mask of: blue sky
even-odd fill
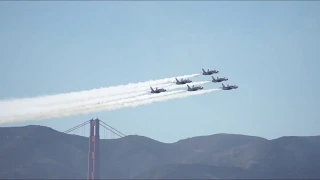
[[[114,2],[110,1],[84,2],[6,2],[0,4],[0,50],[0,98],[25,97],[61,93],[163,78],[200,72],[202,67],[220,70],[219,76],[227,76],[230,84],[237,84],[239,88],[233,91],[226,91],[131,108],[79,116],[13,124],[8,126],[18,126],[30,124],[49,126],[57,130],[62,131],[92,118],[99,118],[126,134],[139,134],[164,142],[172,142],[189,137],[222,133],[247,134],[271,139],[283,136],[320,135],[319,93],[316,93],[320,85],[319,81],[320,53],[319,49],[320,35],[320,2],[277,1],[251,1],[247,2],[227,1],[212,2],[208,1],[164,2],[128,1]],[[206,84],[204,88],[211,88],[220,86],[216,84]],[[201,76],[193,80],[206,80],[211,78]]]

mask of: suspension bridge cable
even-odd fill
[[[100,126],[104,127],[105,129],[110,131],[111,133],[112,131],[112,135],[116,134],[118,137],[122,138],[126,136],[126,135],[109,125],[104,122],[100,120],[99,121],[103,123],[100,123]],[[89,121],[87,121],[68,130],[63,133],[68,133],[86,125],[86,124],[90,123],[90,119]],[[136,141],[137,142],[134,142],[131,140],[126,141],[133,144],[139,144],[143,147],[144,147],[148,149],[154,149],[141,143]],[[109,127],[106,127],[107,126]]]
[[[100,124],[101,126],[108,130],[117,135],[121,138],[125,137],[121,135],[120,135],[114,131],[110,129],[107,127],[106,127],[102,124]]]
[[[75,130],[88,124],[89,123],[91,122],[89,121],[87,121],[83,123],[74,127],[69,129],[65,131],[64,132],[64,133],[68,133]]]
[[[108,130],[109,130],[120,137],[121,138],[122,138],[127,135],[125,135],[116,129],[112,127],[104,122],[100,120],[101,123],[99,124],[102,126]],[[143,148],[148,149],[152,150],[151,149],[153,150],[154,149],[150,147],[145,145],[145,144],[140,143],[139,141],[134,142],[131,140],[126,141],[132,144],[139,145],[141,146],[139,147],[145,147]],[[124,136],[122,137],[120,136],[116,133],[113,132],[116,131],[121,134]],[[113,131],[108,128],[104,126],[104,124],[113,129],[115,131]]]
[[[77,126],[78,127],[74,127],[64,132],[65,133],[69,133],[75,130],[77,130],[77,129],[82,127],[86,125],[87,124],[88,124],[87,122],[86,124],[82,124]]]
[[[126,135],[117,130],[106,123],[101,120],[99,121],[101,122],[105,125],[111,128],[119,133],[124,136],[126,136]]]
[[[80,127],[81,127],[86,124],[90,122],[88,121],[87,121],[83,123],[69,129],[64,132],[69,132]]]

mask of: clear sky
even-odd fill
[[[220,92],[137,107],[79,116],[15,124],[8,126],[18,126],[30,124],[49,126],[59,131],[63,131],[92,118],[97,117],[126,134],[139,134],[164,142],[172,142],[189,137],[222,133],[246,134],[273,139],[281,136],[320,135],[320,95],[315,92],[319,90],[320,64],[320,2],[286,1],[282,2],[272,1],[225,1],[215,2],[211,1],[163,2],[130,1],[114,2],[109,1],[51,2],[32,1],[28,2],[18,1],[14,2],[0,2],[0,85],[0,99],[24,97],[61,93],[163,78],[200,72],[202,67],[220,70],[219,76],[229,77],[229,84],[238,84],[238,90]],[[205,89],[221,86],[217,84],[205,84]],[[207,80],[211,78],[202,76],[194,80]]]

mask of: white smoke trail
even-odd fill
[[[149,86],[144,88],[139,91],[126,94],[114,95],[115,96],[104,95],[107,93],[101,93],[101,95],[99,96],[94,97],[94,95],[88,95],[89,97],[87,98],[79,99],[69,103],[61,101],[60,105],[56,103],[54,104],[43,104],[43,105],[36,102],[26,104],[25,102],[24,106],[20,105],[18,109],[15,105],[8,106],[4,108],[5,112],[4,110],[0,115],[0,117],[10,117],[8,116],[26,115],[38,112],[48,112],[53,111],[57,109],[66,109],[64,108],[70,109],[70,108],[93,104],[97,103],[101,101],[107,102],[110,101],[115,101],[123,99],[138,97],[143,95],[150,94]],[[170,91],[171,90],[182,88],[186,88],[186,87],[182,85],[170,84],[166,89]],[[202,81],[200,82],[195,82],[188,84],[191,85],[201,85],[207,83],[211,81]]]
[[[145,105],[156,102],[160,102],[169,100],[174,99],[185,98],[191,96],[204,94],[213,92],[221,90],[222,89],[210,89],[206,90],[192,91],[181,90],[165,93],[158,94],[158,96],[154,95],[148,95],[137,98],[123,99],[118,101],[112,102],[100,102],[94,105],[90,105],[84,106],[74,110],[73,112],[75,112],[84,114],[93,113],[91,112],[107,111],[114,110],[127,107],[134,107],[142,105]]]
[[[35,120],[52,118],[68,116],[84,114],[81,111],[88,109],[90,109],[90,110],[101,103],[110,105],[116,105],[118,101],[111,102],[107,101],[107,102],[100,101],[102,102],[98,102],[98,103],[75,107],[67,108],[47,109],[42,109],[40,112],[40,109],[33,109],[27,113],[23,114],[18,114],[14,116],[12,116],[0,117],[0,124],[7,123],[20,122],[30,120]],[[152,96],[157,96],[155,97],[163,96],[167,94],[173,94],[178,93],[184,91],[182,90],[178,91],[167,92],[158,94],[149,94],[134,98],[130,98],[127,100],[142,100],[150,98]],[[119,100],[119,102],[126,101],[124,100]]]
[[[23,108],[31,103],[35,104],[44,105],[59,103],[73,102],[79,99],[89,99],[93,97],[104,95],[116,95],[126,93],[139,91],[147,87],[152,86],[159,86],[166,87],[172,85],[175,81],[175,77],[170,78],[167,78],[136,83],[130,83],[126,85],[121,85],[101,88],[89,90],[74,92],[51,95],[42,96],[31,98],[25,98],[6,100],[0,101],[0,109],[5,110],[4,108],[10,108],[8,109],[17,108]],[[201,74],[192,74],[190,75],[185,75],[176,77],[177,79],[186,78],[190,78],[195,77]]]
[[[72,104],[75,108],[75,106],[81,106],[86,104],[90,104],[97,103],[101,101],[106,102],[111,101],[115,101],[123,99],[132,98],[148,94],[150,94],[150,88],[148,87],[145,88],[138,91],[125,94],[121,94],[112,96],[104,95],[98,96],[90,99],[84,100],[79,100],[69,104],[62,104],[66,106],[64,107],[70,107]],[[167,86],[169,87],[163,87],[168,91],[184,88],[187,89],[186,85],[181,85],[171,84]],[[189,86],[197,86],[205,84],[210,82],[212,81],[202,81],[198,82],[195,82],[189,83]]]
[[[127,93],[122,94],[110,95],[106,93],[102,93],[98,96],[89,96],[89,98],[83,99],[79,99],[67,104],[68,103],[58,104],[60,105],[64,105],[68,107],[70,107],[72,103],[72,105],[77,106],[82,105],[95,103],[99,101],[115,101],[117,100],[129,98],[136,97],[147,94],[150,94],[150,87],[143,87],[145,88],[137,89],[134,91]],[[169,84],[165,86],[160,86],[168,91],[183,88],[187,89],[186,84],[184,85]],[[205,84],[210,82],[212,81],[202,81],[198,82],[195,82],[189,83],[189,86],[197,86]],[[44,105],[47,106],[53,107],[51,104]]]
[[[214,92],[214,91],[218,91],[221,89],[208,89],[210,90],[205,90],[190,92],[183,90],[168,92],[157,94],[151,94],[133,98],[123,99],[118,101],[108,102],[100,102],[95,104],[82,106],[80,107],[75,107],[68,109],[67,108],[54,111],[38,113],[34,113],[29,115],[15,116],[7,117],[6,119],[0,118],[0,124],[7,123],[17,122],[31,120],[45,119],[59,117],[69,116],[76,115],[85,114],[102,111],[107,111],[114,110],[127,107],[134,107],[142,105],[150,104],[150,103],[166,101],[171,99],[184,98],[191,96]]]
[[[131,107],[135,107],[143,105],[151,104],[151,103],[167,101],[173,99],[179,99],[197,95],[200,95],[210,93],[217,91],[219,91],[222,89],[209,89],[207,90],[203,90],[191,92],[187,91],[181,92],[183,93],[178,93],[171,95],[166,96],[158,97],[147,99],[141,101],[131,102],[127,102],[111,107],[105,110],[114,110],[122,108]],[[96,108],[97,112],[98,110],[100,111],[105,109],[101,109],[102,107],[99,108]]]

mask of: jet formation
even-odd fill
[[[193,82],[193,81],[189,79],[185,79],[181,78],[179,81],[176,77],[175,80],[176,80],[175,84],[178,85],[182,85],[187,84],[187,92],[188,91],[196,91],[201,90],[204,88],[201,86],[194,86],[194,84],[191,88],[188,84],[189,83]],[[218,74],[219,72],[219,71],[214,69],[212,70],[208,69],[206,72],[203,67],[202,70],[202,75],[206,76],[209,75]],[[219,83],[224,81],[228,81],[228,78],[224,77],[219,77],[215,78],[212,76],[210,77],[212,78],[211,82],[215,83]],[[229,85],[229,83],[226,87],[222,82],[222,87],[219,88],[223,90],[229,90],[236,89],[239,87],[236,85]],[[167,90],[163,88],[158,89],[158,87],[155,88],[157,89],[152,89],[154,88],[150,87],[151,91],[149,92],[153,93],[157,93],[166,92]]]

